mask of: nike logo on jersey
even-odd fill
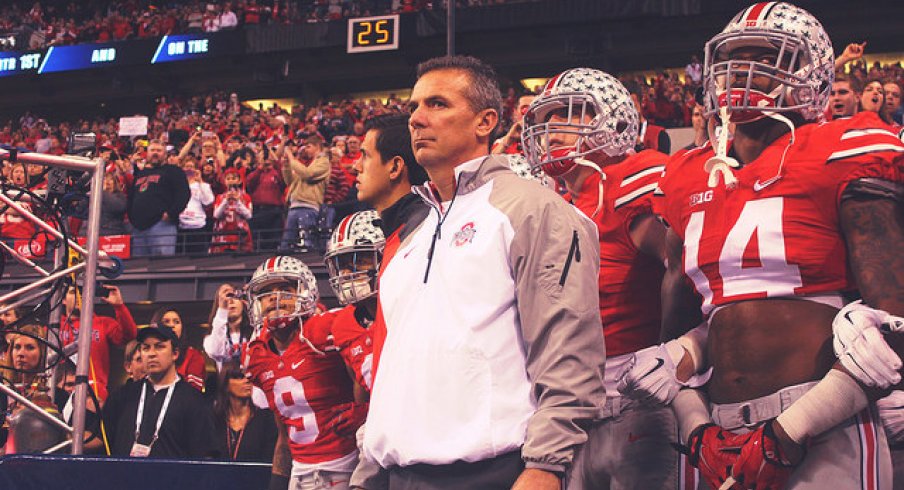
[[[648,376],[660,368],[664,365],[664,360],[661,358],[656,358],[657,364],[651,369],[640,377],[639,379],[642,379]]]
[[[291,364],[291,369],[293,369],[293,370],[297,368],[303,363],[305,362],[305,359],[303,359],[299,361]]]
[[[778,175],[774,177],[767,180],[763,182],[760,182],[759,179],[753,184],[753,189],[756,193],[760,191],[780,180],[781,176]]]

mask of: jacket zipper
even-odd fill
[[[568,255],[559,282],[560,286],[564,286],[573,261],[580,263],[581,259],[579,244],[578,232],[574,229],[573,233],[572,240]]]

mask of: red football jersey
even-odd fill
[[[347,455],[356,449],[355,440],[341,437],[334,432],[321,430],[333,419],[332,410],[335,406],[353,401],[352,385],[342,360],[337,352],[328,352],[324,355],[317,354],[297,336],[293,338],[287,350],[281,356],[271,350],[267,335],[263,335],[249,343],[243,356],[244,363],[253,383],[265,392],[271,410],[278,414],[287,427],[290,449],[294,460],[306,464],[316,464],[331,461]],[[316,316],[304,322],[304,329],[311,336],[310,332],[329,329],[331,318]]]
[[[339,349],[340,354],[348,367],[354,371],[357,383],[370,390],[372,386],[372,372],[373,350],[372,339],[368,329],[360,324],[355,314],[356,309],[355,305],[349,305],[337,311],[332,324],[332,333],[334,345]]]
[[[652,213],[651,197],[668,158],[665,154],[652,150],[644,150],[604,169],[606,177],[603,183],[603,206],[593,219],[598,229],[600,246],[599,305],[605,335],[607,355],[614,356],[633,352],[658,343],[661,323],[660,287],[664,271],[662,262],[638,251],[629,234],[630,223],[639,215]],[[598,205],[600,175],[595,173],[585,180],[574,205],[588,216],[592,216]]]
[[[797,129],[795,140],[790,146],[791,134],[780,137],[755,160],[733,171],[739,182],[735,188],[728,190],[721,180],[716,187],[709,189],[704,164],[714,153],[710,144],[670,160],[654,200],[654,208],[684,241],[683,267],[703,299],[702,313],[708,314],[717,306],[748,299],[824,294],[853,289],[855,285],[848,269],[846,247],[839,220],[840,198],[848,183],[859,178],[876,178],[904,184],[904,144],[873,112],[864,112],[853,117],[820,124],[807,124]]]

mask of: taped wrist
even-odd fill
[[[794,442],[803,445],[809,438],[817,436],[841,423],[861,411],[868,406],[868,399],[859,384],[849,375],[839,370],[831,369],[828,374],[811,389],[775,419]]]
[[[671,405],[675,414],[678,423],[679,431],[679,439],[683,444],[688,445],[688,440],[696,428],[713,422],[710,413],[708,401],[705,395],[702,391],[694,389],[682,389],[675,397]]]
[[[690,356],[693,363],[695,373],[700,372],[707,364],[705,355],[708,336],[709,326],[708,322],[705,321],[696,327],[677,339],[676,342],[684,348]]]

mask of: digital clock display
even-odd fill
[[[399,15],[389,15],[349,19],[348,26],[348,34],[347,53],[353,53],[398,49]]]

